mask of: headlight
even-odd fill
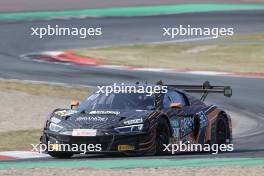
[[[134,132],[140,132],[143,128],[143,124],[137,124],[139,125],[134,125],[128,126],[118,127],[114,129],[121,133]]]
[[[61,120],[56,117],[51,117],[50,120],[50,122],[57,124],[61,122]]]
[[[49,130],[56,132],[61,131],[59,130],[63,129],[63,127],[58,125],[54,123],[50,123],[49,128]]]

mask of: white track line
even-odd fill
[[[34,158],[38,158],[51,157],[47,154],[44,154],[36,152],[26,151],[8,151],[4,152],[0,152],[0,156],[4,156],[11,157],[18,159],[23,159]]]

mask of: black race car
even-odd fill
[[[232,91],[230,87],[218,86],[211,86],[208,81],[201,85],[165,85],[160,81],[155,85],[151,86],[166,86],[167,90],[166,92],[155,93],[150,96],[145,93],[111,93],[107,95],[103,93],[94,93],[80,104],[76,101],[72,103],[71,109],[58,109],[54,110],[46,121],[43,133],[40,139],[40,143],[47,146],[44,151],[50,155],[57,158],[70,158],[73,154],[86,153],[118,153],[144,155],[148,155],[163,154],[165,146],[170,143],[186,142],[200,144],[226,144],[231,142],[232,138],[231,120],[229,115],[222,109],[215,105],[206,105],[202,102],[206,97],[208,93],[222,93],[226,96],[231,97]],[[188,93],[203,93],[201,100]],[[149,86],[148,84],[140,84],[136,83],[135,86]]]

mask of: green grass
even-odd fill
[[[55,85],[30,83],[21,81],[0,80],[0,91],[17,91],[24,92],[29,94],[36,95],[46,96],[67,99],[81,100],[93,91],[89,88],[75,88],[59,86]],[[31,150],[32,148],[31,144],[35,144],[35,145],[39,143],[39,139],[41,135],[41,130],[35,129],[31,129],[29,130],[25,130],[5,132],[0,132],[0,151],[13,150]]]
[[[31,83],[20,81],[0,80],[0,91],[4,91],[11,90],[23,92],[35,95],[42,95],[52,97],[67,99],[81,100],[92,92],[92,88],[78,88],[66,87],[57,85],[41,84]]]
[[[237,35],[233,36],[229,37],[231,36],[226,37],[226,39],[233,40],[253,40],[260,41],[264,41],[264,34],[261,34],[258,33],[254,34],[249,34]]]
[[[178,44],[145,44],[129,46],[117,46],[108,48],[90,49],[84,49],[77,51],[78,55],[100,59],[106,64],[120,65],[142,67],[172,68],[176,69],[193,70],[218,71],[249,73],[264,73],[264,42],[257,42],[255,39],[261,39],[260,37],[264,37],[263,33],[262,35],[246,36],[239,36],[230,39],[234,40],[249,39],[254,39],[252,42],[220,43],[211,45],[190,43]]]
[[[32,148],[31,144],[33,144],[35,145],[39,143],[39,141],[41,134],[42,131],[39,129],[34,129],[30,130],[24,130],[5,132],[0,132],[0,151],[20,150],[32,150]]]

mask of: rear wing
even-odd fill
[[[184,91],[192,93],[203,93],[201,100],[204,101],[209,93],[221,93],[225,95],[223,96],[230,97],[232,96],[232,90],[230,86],[214,86],[210,85],[209,81],[205,81],[202,85],[167,85],[165,86],[172,87],[183,90]]]

